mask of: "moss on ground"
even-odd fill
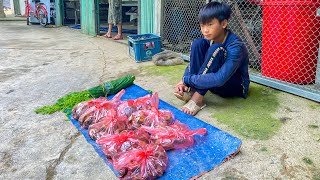
[[[319,163],[315,163],[308,157],[303,157],[302,160],[307,166],[308,171],[311,173],[312,179],[313,180],[320,180],[320,169],[317,164]]]
[[[151,65],[153,66],[146,66],[140,67],[140,70],[145,72],[149,75],[162,76],[166,76],[164,77],[168,78],[168,83],[172,85],[174,85],[178,83],[181,79],[183,75],[184,71],[187,66],[187,63],[185,63],[181,65],[171,66],[157,66]]]
[[[253,83],[251,83],[249,95],[247,99],[237,98],[233,98],[225,99],[223,102],[216,106],[216,111],[213,116],[220,122],[226,124],[230,127],[236,132],[245,137],[251,139],[266,140],[273,136],[279,129],[282,123],[277,119],[272,116],[276,111],[279,105],[279,103],[276,95],[278,91],[274,90],[270,88]]]
[[[320,126],[313,124],[308,125],[309,128],[314,129],[318,129],[319,127]]]
[[[320,180],[320,169],[314,169],[310,172],[312,172],[312,179],[315,180]]]
[[[312,165],[313,163],[313,162],[310,158],[306,157],[303,158],[304,163],[309,164],[307,165]]]
[[[279,104],[278,100],[276,96],[277,91],[267,87],[252,83],[251,82],[249,96],[247,99],[238,98],[224,99],[218,106],[214,107],[215,109],[214,117],[220,122],[228,125],[233,128],[236,132],[245,137],[252,139],[266,140],[273,136],[279,129],[281,124],[280,120],[273,117],[272,116],[278,108]],[[183,65],[171,66],[153,66],[155,65],[141,67],[140,71],[145,72],[149,75],[164,76],[168,79],[168,83],[173,85],[177,83],[181,78],[188,63],[184,63]]]
[[[320,104],[318,103],[313,102],[309,104],[309,107],[314,110],[320,109]]]
[[[262,147],[260,150],[260,151],[265,152],[269,151],[268,150],[267,147]]]

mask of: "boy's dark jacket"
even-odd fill
[[[236,35],[229,30],[228,31],[228,35],[225,41],[222,45],[227,52],[227,56],[224,62],[219,70],[215,73],[210,73],[203,75],[192,75],[188,72],[188,68],[187,68],[183,77],[183,81],[186,85],[194,87],[198,89],[210,89],[216,87],[220,87],[224,85],[230,78],[233,74],[237,72],[237,73],[241,74],[242,79],[243,93],[244,97],[247,97],[250,80],[249,81],[248,66],[249,60],[248,55],[248,51],[243,41]]]

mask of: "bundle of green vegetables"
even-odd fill
[[[57,112],[57,111],[68,112],[77,104],[81,102],[86,101],[91,99],[114,94],[118,93],[120,90],[125,88],[133,84],[134,79],[135,81],[135,76],[133,75],[127,75],[120,78],[110,81],[104,83],[98,86],[79,92],[73,92],[63,97],[59,98],[56,104],[47,106],[44,106],[37,109],[34,111],[38,114],[51,114]]]

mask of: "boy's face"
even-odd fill
[[[222,38],[220,37],[224,37],[224,33],[228,23],[227,20],[224,20],[220,23],[218,19],[215,18],[205,24],[200,23],[200,25],[201,31],[205,38],[209,40],[213,40],[216,41],[216,40]]]

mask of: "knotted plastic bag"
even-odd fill
[[[159,103],[159,98],[157,93],[154,93],[151,97],[151,109],[149,110],[139,110],[135,112],[129,117],[128,121],[128,125],[134,129],[138,128],[142,125],[148,126],[151,127],[166,126],[172,124],[174,121],[174,117],[172,112],[168,110],[160,110],[158,109]]]
[[[105,135],[96,140],[96,143],[101,145],[102,149],[102,150],[106,156],[109,160],[112,160],[115,155],[121,152],[125,152],[129,150],[140,148],[148,143],[149,143],[149,138],[150,138],[148,133],[144,131],[138,130],[133,131],[129,130],[125,130],[118,134],[106,135]]]
[[[158,177],[162,176],[168,164],[168,157],[163,147],[153,144],[148,144],[141,148],[135,149],[122,153],[120,153],[116,156],[115,156],[113,161],[114,169],[118,172],[120,179],[137,179],[141,180],[148,179],[154,179]]]
[[[146,131],[151,134],[151,139],[154,143],[162,146],[165,150],[176,149],[186,148],[193,145],[194,143],[194,138],[193,136],[197,134],[202,135],[206,134],[206,129],[204,128],[199,129],[195,130],[190,130],[188,126],[176,120],[175,123],[169,126],[161,127],[154,127],[156,128],[145,126],[141,126],[140,129]]]
[[[96,123],[96,122],[100,121],[101,118],[106,115],[107,111],[111,109],[116,109],[119,103],[121,97],[125,92],[125,90],[123,89],[114,96],[111,100],[107,100],[99,102],[94,103],[94,105],[89,107],[79,118],[79,122],[80,126],[84,129],[88,129],[88,127],[92,124]]]
[[[102,136],[110,134],[117,134],[121,132],[122,131],[127,129],[127,119],[125,118],[121,118],[117,117],[117,115],[116,110],[112,109],[111,109],[108,111],[108,115],[100,119],[99,122],[96,123],[89,126],[88,130],[88,134],[90,138],[95,140]]]
[[[106,116],[107,116],[108,113],[107,112],[112,109],[116,110],[118,106],[122,103],[124,102],[120,100],[123,95],[124,95],[125,91],[123,88],[122,90],[115,95],[110,101],[105,101],[99,104],[96,104],[96,110],[94,114],[94,119],[93,123],[95,123],[99,122],[100,119]]]
[[[122,117],[127,118],[134,112],[136,111],[136,107],[134,105],[134,100],[129,100],[125,101],[122,101],[124,102],[120,104],[117,108],[117,113],[118,117]]]
[[[151,109],[151,95],[149,94],[147,95],[136,99],[132,99],[125,101],[119,105],[117,109],[118,115],[120,117],[125,117],[129,118],[133,112],[137,111],[138,110],[142,110]]]
[[[102,102],[107,100],[107,98],[105,97],[99,97],[101,98],[94,99],[87,101],[81,102],[75,105],[72,110],[72,115],[73,119],[78,120],[81,115],[89,108],[92,106],[95,106],[93,105],[98,104]]]
[[[151,101],[152,96],[153,95],[150,94],[146,95],[142,97],[138,98],[134,100],[133,104],[136,108],[136,110],[150,110],[152,107],[152,101],[151,103],[152,99]]]

